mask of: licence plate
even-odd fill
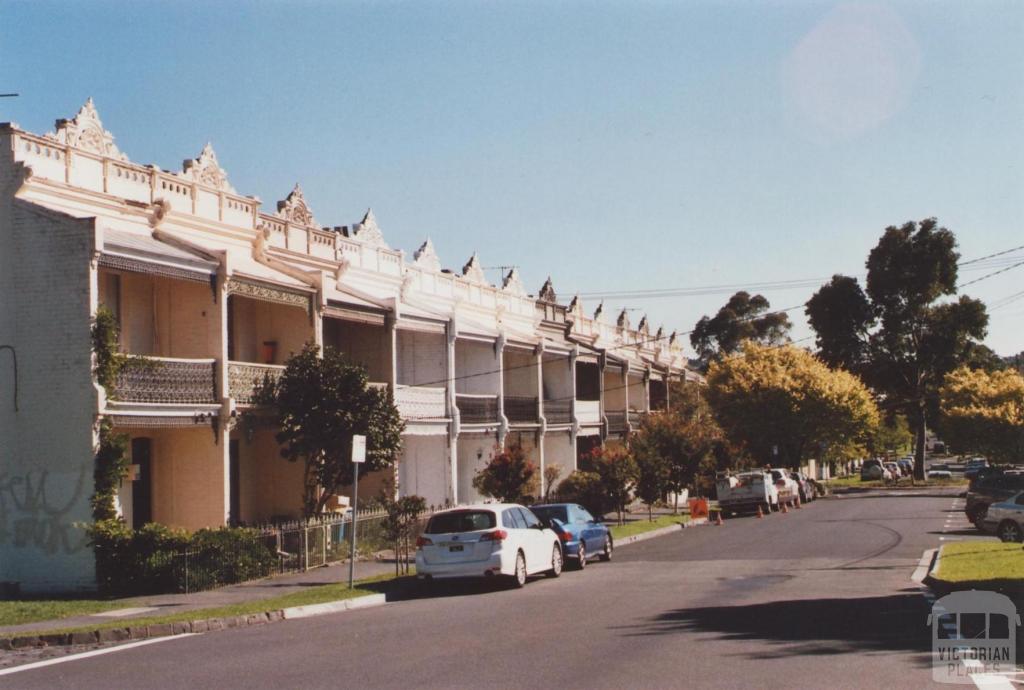
[[[449,551],[452,552],[461,552],[465,549],[463,545],[450,545],[449,547]]]

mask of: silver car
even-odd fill
[[[1024,541],[1024,491],[1004,501],[990,505],[984,518],[983,531],[995,533],[1004,542],[1019,542]]]

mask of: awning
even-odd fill
[[[446,333],[448,318],[440,313],[436,313],[401,302],[399,306],[399,317],[395,325],[398,329],[435,333]]]
[[[334,318],[348,321],[381,326],[385,326],[388,310],[380,306],[352,295],[344,294],[338,299],[329,298],[323,312],[325,317]]]
[[[240,253],[231,253],[228,258],[231,275],[226,286],[228,294],[278,304],[303,308],[309,313],[313,313],[313,298],[314,288],[288,275],[256,261]]]
[[[197,282],[209,283],[215,278],[219,266],[217,262],[155,238],[148,234],[134,233],[104,228],[103,233],[103,249],[98,261],[99,265],[112,269],[160,276]]]

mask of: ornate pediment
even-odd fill
[[[627,309],[623,308],[623,309],[617,317],[616,324],[619,329],[626,330],[630,329],[630,323]]]
[[[599,320],[603,312],[604,306],[602,300],[596,308],[593,316],[594,320]]]
[[[664,339],[664,328],[661,326],[659,326],[656,332],[655,337],[655,341],[659,347]]]
[[[226,192],[236,194],[234,188],[228,183],[227,174],[219,164],[211,143],[208,142],[203,148],[198,158],[184,160],[181,176],[192,181]]]
[[[668,340],[669,346],[675,345],[674,344],[677,338],[677,334],[674,330],[670,335]]]
[[[557,303],[557,297],[553,287],[552,281],[549,275],[538,293],[539,300],[550,303]]]
[[[433,244],[429,236],[418,249],[414,253],[414,264],[424,269],[434,272],[441,272],[441,262]]]
[[[502,290],[520,297],[524,297],[527,293],[519,275],[518,268],[514,266],[503,279]]]
[[[114,143],[114,136],[104,128],[90,96],[72,120],[62,119],[56,121],[56,131],[49,137],[63,144],[102,155],[122,160],[127,160],[126,156],[120,152]]]
[[[637,331],[645,336],[649,334],[649,328],[647,315],[645,314],[641,319],[637,327]]]
[[[372,246],[378,246],[388,248],[378,224],[372,209],[368,209],[362,220],[355,228],[354,234],[354,238]]]
[[[471,282],[481,284],[486,284],[486,278],[479,260],[478,256],[475,252],[463,267],[462,272],[464,278]]]
[[[319,227],[305,199],[300,186],[297,182],[295,186],[289,195],[283,200],[277,202],[277,215],[281,218],[296,224],[314,227]]]

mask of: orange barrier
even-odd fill
[[[690,519],[705,518],[709,516],[709,503],[707,499],[699,498],[692,498],[688,500]]]

